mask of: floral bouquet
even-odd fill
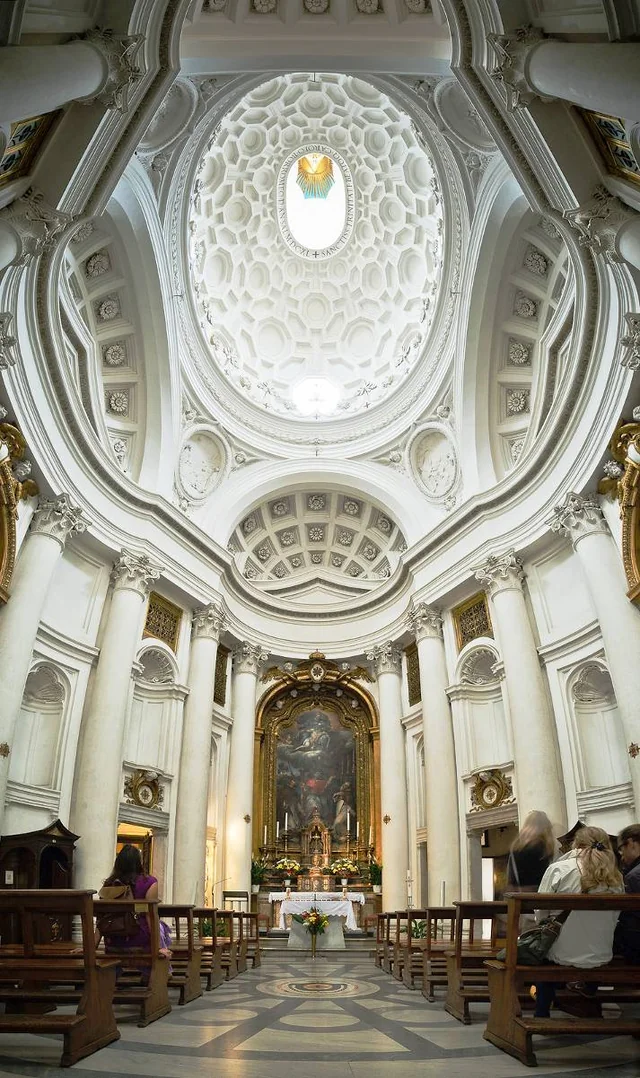
[[[314,959],[316,955],[317,939],[319,935],[324,933],[329,924],[329,916],[316,907],[312,907],[308,910],[301,914],[293,914],[292,919],[306,927],[311,937],[311,952]]]
[[[288,877],[294,875],[298,875],[301,871],[301,865],[295,860],[291,858],[285,857],[278,860],[275,866],[276,870],[280,871],[283,875]]]
[[[346,878],[357,875],[359,871],[357,864],[356,864],[348,858],[341,858],[334,861],[330,867],[333,874],[338,877],[342,878]]]

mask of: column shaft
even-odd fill
[[[255,714],[258,666],[268,656],[260,647],[245,642],[235,651],[232,702],[233,725],[231,736],[227,797],[225,837],[225,889],[251,891],[252,828]]]
[[[632,743],[640,744],[640,612],[626,597],[626,583],[622,562],[595,495],[583,497],[570,492],[563,504],[556,508],[551,528],[570,537],[585,574],[587,587],[591,595],[600,626],[608,664],[628,748]],[[640,757],[629,759],[636,807],[636,811],[640,811]]]
[[[521,564],[515,553],[511,552],[499,558],[491,558],[475,577],[488,586],[493,608],[495,625],[505,672],[514,746],[518,809],[520,821],[532,810],[544,810],[556,827],[564,828],[566,818],[564,794],[558,768],[558,755],[554,717],[542,672],[525,601],[522,583],[524,576]]]
[[[188,682],[190,692],[185,705],[183,725],[176,814],[174,871],[174,902],[203,904],[205,869],[207,813],[210,776],[211,744],[211,726],[218,640],[223,624],[221,611],[212,605],[194,615]]]
[[[72,827],[80,836],[76,861],[76,886],[98,888],[110,870],[114,858],[119,804],[121,798],[123,741],[133,662],[140,637],[143,605],[151,583],[158,579],[160,571],[146,556],[123,552],[114,569],[114,588],[97,666],[82,725],[80,744],[77,756]]]
[[[544,95],[569,101],[590,110],[604,112],[626,119],[635,119],[640,113],[640,46],[635,43],[572,43],[549,40],[536,45],[528,53],[524,71],[526,79],[533,89]]]
[[[108,75],[108,66],[100,51],[89,42],[73,41],[62,45],[32,46],[11,46],[0,48],[0,122],[12,122],[51,112],[74,100],[85,98],[97,93],[103,87]]]
[[[67,496],[63,495],[53,500],[41,499],[16,565],[12,583],[10,599],[0,612],[0,741],[9,746],[9,755],[0,757],[0,827],[4,811],[6,790],[15,726],[18,717],[37,633],[50,584],[68,536],[86,529],[79,510],[72,506]]]
[[[428,903],[432,905],[440,905],[443,883],[447,905],[460,898],[459,815],[455,750],[450,706],[446,692],[448,680],[440,614],[421,603],[410,612],[410,623],[416,635],[420,670],[424,745],[427,827]]]
[[[383,910],[403,910],[407,904],[407,875],[409,863],[408,847],[407,788],[405,737],[402,722],[401,670],[399,649],[389,642],[376,647],[368,657],[374,661],[378,682],[380,721],[380,784],[382,824],[381,845],[383,872]]]

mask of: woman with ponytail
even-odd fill
[[[539,892],[572,894],[589,893],[623,893],[624,885],[609,838],[605,831],[596,827],[584,827],[577,832],[571,850],[548,867],[540,883]],[[564,923],[557,939],[548,953],[548,960],[553,963],[581,968],[594,968],[610,962],[612,958],[613,938],[619,911],[579,911],[573,910]],[[548,1017],[557,985],[549,982],[541,982],[536,987],[536,1017]],[[576,982],[575,988],[580,992],[580,983]],[[542,916],[548,916],[547,910]]]

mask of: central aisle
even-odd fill
[[[301,1078],[518,1078],[533,1072],[483,1041],[483,1009],[475,1008],[476,1020],[466,1028],[445,1013],[441,1003],[428,1004],[419,993],[412,992],[374,967],[372,958],[346,955],[340,958],[296,959],[266,955],[261,968],[250,971],[144,1029],[128,1023],[121,1023],[121,1040],[65,1071],[50,1065],[60,1055],[59,1039],[4,1037],[0,1039],[0,1077],[22,1075],[43,1078],[66,1074],[84,1078],[98,1074],[122,1078],[281,1078],[285,1073]],[[537,1074],[593,1078],[636,1078],[640,1070],[640,1044],[628,1038],[575,1039],[573,1043],[539,1039]]]

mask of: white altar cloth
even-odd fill
[[[290,914],[299,914],[315,906],[329,916],[344,917],[346,921],[346,927],[351,930],[357,930],[357,925],[353,909],[353,903],[364,904],[365,900],[364,894],[359,892],[348,892],[346,899],[341,892],[297,892],[289,895],[285,892],[270,892],[269,897],[269,902],[280,902],[279,928],[283,930],[286,928],[285,915]]]

